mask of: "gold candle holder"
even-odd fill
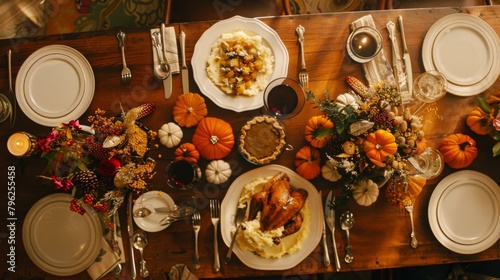
[[[11,154],[17,157],[27,157],[33,154],[36,149],[37,142],[37,138],[33,135],[29,133],[20,131],[15,133],[10,136],[7,142],[7,148]]]

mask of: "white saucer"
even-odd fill
[[[145,207],[152,211],[155,208],[163,207],[167,207],[171,210],[175,210],[175,203],[171,197],[167,194],[161,191],[149,191],[137,198],[135,203],[133,207],[133,212],[142,207]],[[145,231],[150,232],[158,232],[168,227],[168,225],[163,226],[159,223],[165,215],[156,213],[153,213],[148,216],[143,218],[135,217],[134,216],[134,220],[138,227]]]

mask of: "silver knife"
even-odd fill
[[[323,221],[322,236],[323,254],[323,256],[324,266],[327,267],[330,265],[330,260],[329,255],[328,246],[326,238],[326,220]],[[320,203],[322,203],[322,195],[321,190],[318,190],[319,195],[320,199]]]
[[[405,67],[405,70],[408,87],[409,96],[411,97],[412,95],[413,81],[412,74],[411,59],[408,50],[405,37],[404,25],[403,24],[403,19],[401,15],[399,15],[398,18],[398,22],[402,39],[403,49],[403,59]]]
[[[164,60],[168,65],[169,63],[169,69],[172,69],[170,65],[170,63],[167,56],[167,52],[165,38],[165,25],[163,22],[160,29],[161,37],[162,53],[163,51]],[[164,95],[166,99],[170,98],[172,91],[172,74],[171,74],[164,80],[163,81],[164,91]]]
[[[333,191],[330,191],[325,202],[324,211],[325,215],[325,219],[330,230],[332,234],[332,240],[334,252],[334,256],[336,269],[339,272],[341,268],[336,245],[335,236],[335,217],[334,202]]]
[[[182,63],[181,70],[182,81],[183,93],[188,93],[189,91],[189,75],[187,66],[186,62],[185,51],[185,34],[182,30],[179,36]]]
[[[133,194],[132,191],[129,195],[128,203],[127,220],[127,228],[129,237],[130,253],[131,259],[130,257],[131,265],[131,279],[135,279],[137,275],[136,270],[134,254],[133,241],[133,235],[134,233],[132,216],[133,216],[132,210],[133,204]]]

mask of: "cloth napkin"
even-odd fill
[[[100,251],[95,261],[87,270],[88,274],[90,275],[93,280],[96,280],[101,278],[114,269],[117,265],[121,263],[125,263],[124,250],[122,237],[121,232],[121,226],[118,214],[118,212],[115,212],[112,218],[116,230],[104,230],[105,234],[102,238]],[[115,241],[115,246],[118,246],[119,252],[122,252],[119,255],[114,251],[112,246]],[[104,229],[105,225],[103,225],[103,229]]]
[[[387,59],[384,49],[382,49],[379,53],[374,59],[367,63],[363,63],[363,69],[367,80],[370,84],[377,83],[381,81],[385,81],[387,85],[394,86],[396,85],[391,65]],[[351,31],[363,26],[368,26],[376,28],[375,24],[371,15],[369,14],[358,19],[350,24]]]
[[[167,59],[170,65],[172,74],[177,74],[180,72],[179,61],[177,42],[174,27],[165,27],[165,33],[163,34],[165,42],[166,54]],[[152,44],[153,56],[153,65],[158,65],[159,61],[156,48]],[[150,29],[151,36],[155,32],[161,32],[160,28]]]
[[[186,265],[182,264],[175,264],[171,269],[169,275],[169,279],[172,280],[198,280],[198,278],[192,273],[187,269]]]

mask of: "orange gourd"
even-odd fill
[[[192,139],[193,144],[196,146],[202,157],[209,160],[221,159],[228,155],[231,151],[234,145],[234,135],[230,124],[221,119],[210,117],[206,117],[199,122]]]
[[[305,127],[305,138],[313,147],[317,148],[321,148],[325,147],[328,141],[332,138],[333,134],[332,130],[334,126],[333,122],[330,121],[327,117],[323,115],[314,116],[309,119]]]
[[[200,95],[195,93],[187,93],[180,95],[177,99],[173,109],[173,115],[174,119],[180,126],[185,127],[192,127],[197,125],[208,113],[204,98]]]
[[[421,192],[426,183],[427,180],[425,178],[418,176],[408,176],[407,179],[408,187],[408,191],[413,198],[416,198]]]
[[[363,149],[367,157],[376,165],[380,167],[384,167],[386,159],[396,153],[398,147],[396,143],[395,138],[393,134],[385,130],[380,129],[376,131],[368,134],[365,141],[363,143]]]
[[[470,129],[474,132],[480,135],[487,135],[491,130],[492,129],[491,124],[493,117],[487,113],[482,110],[482,109],[478,107],[470,111],[466,120],[466,122]]]
[[[191,163],[197,163],[198,160],[200,156],[200,154],[196,148],[192,143],[187,142],[182,144],[179,147],[178,146],[174,152],[176,162],[177,160],[181,160],[183,159]]]
[[[455,133],[448,136],[441,141],[440,151],[446,164],[452,168],[457,169],[464,168],[470,165],[476,157],[478,153],[475,140],[470,137],[470,136],[459,133]]]
[[[428,144],[425,138],[420,139],[422,140],[417,140],[416,143],[417,147],[416,152],[416,154],[420,154],[424,152],[424,151],[428,146]]]
[[[320,154],[318,149],[308,146],[304,146],[295,154],[295,161],[294,161],[297,173],[304,178],[309,180],[314,178],[318,176],[321,172],[320,163]]]

